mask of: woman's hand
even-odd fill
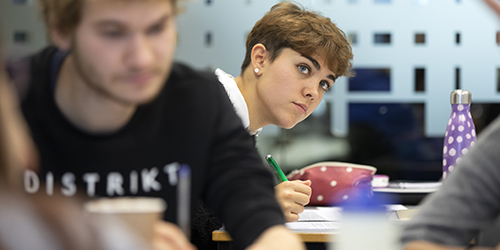
[[[281,183],[275,187],[275,196],[281,207],[287,222],[296,222],[299,218],[299,214],[304,211],[304,206],[309,203],[312,191],[310,187],[311,183],[311,180],[304,181],[298,180],[293,181],[286,181]]]

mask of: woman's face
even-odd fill
[[[333,85],[336,78],[334,73],[329,69],[325,63],[324,57],[320,55],[316,55],[309,57],[301,54],[289,48],[285,48],[273,62],[267,61],[262,69],[260,78],[257,84],[257,99],[260,112],[259,111],[260,120],[264,123],[273,124],[288,129],[293,127],[299,122],[305,119],[314,111],[321,101],[325,92]]]
[[[5,178],[5,181],[10,182],[22,181],[19,178],[21,173],[24,168],[36,168],[37,156],[34,144],[28,133],[27,125],[21,115],[18,103],[11,84],[7,83],[6,77],[4,72],[0,70],[0,153],[2,161],[0,164],[0,172],[5,173],[7,176],[0,176],[0,179]]]

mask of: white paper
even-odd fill
[[[442,184],[442,182],[390,182],[388,187],[393,188],[411,189],[426,188],[439,188]]]
[[[386,209],[389,211],[405,210],[409,209],[408,208],[400,204],[388,204],[390,205],[385,205]]]
[[[285,223],[286,227],[292,230],[334,230],[339,229],[339,222],[325,221],[323,222],[293,222]]]
[[[306,207],[303,213],[299,214],[299,222],[312,221],[340,221],[341,219],[341,208],[339,207]]]

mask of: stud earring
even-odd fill
[[[254,71],[256,74],[259,73],[259,69],[257,68],[255,68]]]

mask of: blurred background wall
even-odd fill
[[[394,179],[419,180],[438,180],[441,175],[443,137],[451,109],[448,96],[453,89],[460,88],[471,91],[473,100],[472,111],[478,133],[499,113],[500,93],[500,22],[482,0],[298,0],[297,3],[331,18],[347,35],[351,41],[354,54],[354,66],[357,76],[351,79],[339,78],[312,116],[289,131],[268,125],[258,137],[257,145],[262,155],[272,154],[286,172],[320,161],[346,161],[372,165],[378,168],[378,172],[388,174]],[[255,23],[279,0],[189,0],[182,3],[184,11],[178,18],[178,42],[176,59],[203,70],[213,71],[219,67],[235,76],[239,74],[245,51],[245,38]],[[1,0],[0,5],[0,20],[3,24],[2,37],[10,55],[22,55],[36,51],[47,44],[44,26],[37,11],[37,0]]]

